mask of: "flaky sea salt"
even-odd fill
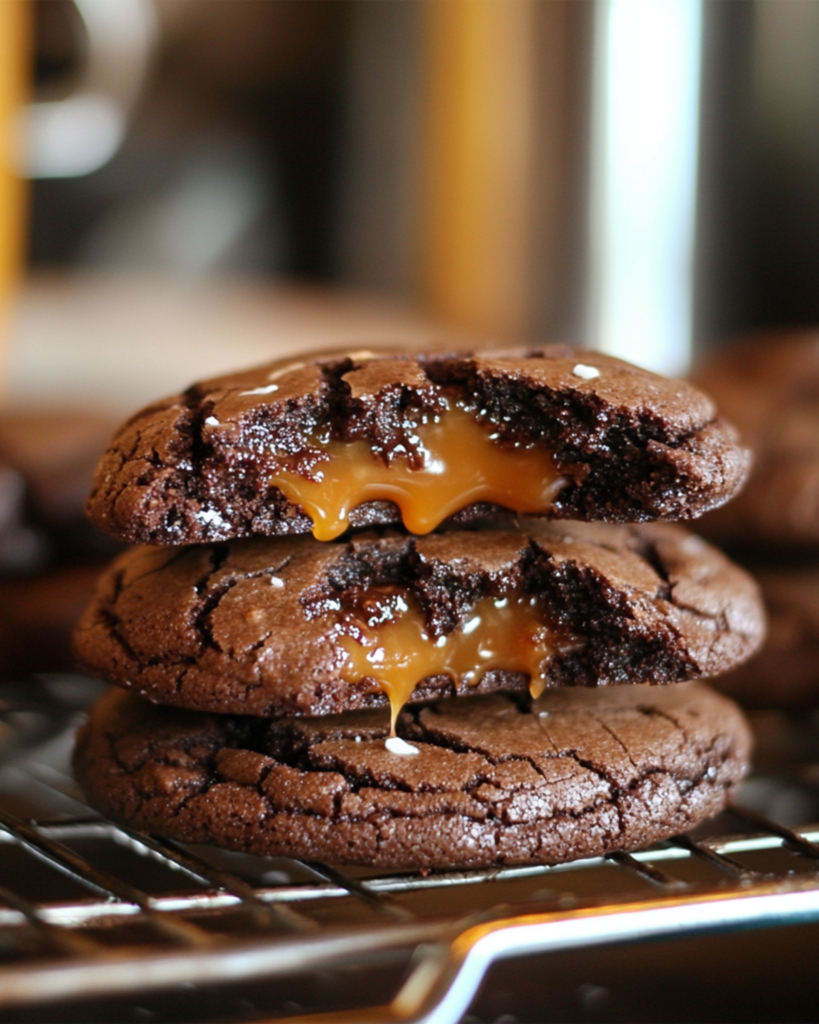
[[[572,374],[586,380],[594,379],[600,376],[600,371],[595,367],[583,364],[576,364],[573,369]]]
[[[247,396],[264,395],[272,393],[280,389],[278,384],[270,384],[268,385],[259,387],[251,390],[240,392],[240,396]]]
[[[408,743],[399,737],[389,737],[385,742],[386,749],[392,753],[400,755],[416,755],[420,752],[418,748]]]
[[[196,512],[195,517],[200,523],[209,526],[219,526],[224,525],[224,521],[220,513],[214,509],[203,509]]]
[[[285,584],[284,580],[276,576],[270,576],[270,582],[273,587],[279,589],[284,588]]]

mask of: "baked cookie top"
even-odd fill
[[[330,714],[357,708],[401,704],[456,694],[644,682],[667,683],[719,674],[748,657],[762,640],[765,619],[755,582],[721,553],[679,526],[668,524],[622,525],[526,520],[518,529],[504,516],[475,530],[464,527],[420,538],[391,531],[365,533],[346,541],[322,543],[311,537],[265,538],[175,549],[140,547],[122,554],[101,577],[95,597],[77,626],[74,649],[83,668],[160,702],[209,711],[265,716]]]
[[[368,710],[320,719],[265,720],[199,713],[152,705],[131,694],[112,690],[91,710],[90,721],[80,730],[75,757],[77,778],[95,807],[148,832],[190,842],[207,842],[242,851],[381,866],[462,869],[507,864],[552,863],[643,846],[685,830],[724,807],[727,796],[747,770],[751,741],[748,726],[734,704],[698,683],[672,687],[623,687],[599,690],[550,691],[531,704],[502,695],[445,701],[403,712],[399,725],[405,753],[394,753],[385,742],[388,727],[382,715]]]
[[[755,455],[753,471],[747,485],[735,503],[708,519],[707,531],[727,543],[756,546],[761,543],[774,548],[799,545],[819,546],[819,330],[767,332],[739,339],[704,363],[695,374],[697,381],[715,395],[721,410],[740,426],[745,440],[752,446]]]
[[[313,532],[321,540],[331,539],[352,526],[402,522],[414,533],[427,533],[449,517],[469,518],[500,507],[516,512],[562,518],[624,522],[692,518],[729,500],[742,484],[750,461],[733,428],[718,417],[712,400],[689,384],[671,381],[604,355],[555,346],[540,349],[429,355],[349,352],[276,363],[199,383],[134,415],[118,432],[98,468],[87,511],[97,526],[126,541],[175,545],[247,536]]]

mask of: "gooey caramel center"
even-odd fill
[[[340,673],[346,682],[355,683],[372,678],[388,696],[391,704],[391,735],[395,735],[395,725],[399,713],[418,683],[428,677],[444,674],[475,686],[487,672],[498,669],[529,674],[532,697],[538,697],[544,689],[549,660],[556,650],[566,645],[543,619],[542,601],[529,595],[517,594],[502,598],[486,597],[478,600],[465,620],[451,633],[434,640],[428,633],[421,610],[413,599],[387,589],[371,598],[364,614],[347,614],[336,626],[347,659]]]
[[[350,511],[364,502],[386,500],[394,502],[400,510],[404,524],[413,534],[429,533],[447,517],[474,502],[490,502],[523,514],[548,510],[566,480],[555,467],[552,455],[541,448],[500,446],[493,437],[494,425],[479,423],[474,412],[455,405],[434,421],[418,424],[411,439],[412,453],[395,453],[387,463],[376,455],[365,441],[346,442],[329,439],[310,441],[318,456],[311,469],[295,470],[284,464],[270,480],[291,503],[300,505],[313,521],[313,534],[321,542],[336,538],[348,528]]]

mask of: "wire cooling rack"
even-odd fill
[[[0,686],[0,1020],[16,1020],[217,1020],[453,1022],[466,1019],[488,969],[499,960],[623,943],[819,921],[819,828],[800,824],[819,820],[819,731],[810,719],[788,724],[775,714],[755,719],[762,749],[760,771],[741,791],[741,802],[708,827],[635,854],[619,853],[566,865],[463,872],[387,873],[278,858],[258,858],[160,840],[104,820],[88,809],[67,768],[75,728],[100,686],[82,677],[54,676]],[[261,984],[278,986],[272,1007],[246,997]],[[163,1011],[145,1005],[164,993],[174,1005]]]

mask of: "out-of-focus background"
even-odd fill
[[[81,519],[91,471],[115,424],[141,405],[203,377],[307,350],[385,345],[414,347],[567,341],[612,353],[661,372],[679,374],[734,334],[819,323],[819,3],[810,0],[67,0],[0,0],[0,599],[0,674],[70,665],[66,639],[106,548]],[[751,439],[774,442],[758,459],[760,485],[722,526],[726,545],[784,493],[793,493],[790,536],[819,536],[819,350],[807,334],[778,368],[761,363],[757,393],[730,387],[736,369],[699,372]],[[53,652],[44,638],[47,616],[53,617]],[[748,421],[745,408],[765,410],[767,420]],[[69,573],[52,585],[48,571],[55,566]]]
[[[772,818],[797,827],[819,816],[819,433],[819,261],[819,2],[813,0],[106,0],[0,0],[0,680],[71,670],[70,632],[114,543],[94,533],[81,516],[91,472],[114,427],[140,405],[211,375],[309,349],[571,341],[674,375],[729,348],[725,339],[742,335],[738,361],[701,367],[699,379],[758,446],[757,472],[733,516],[697,524],[759,571],[771,614],[770,644],[749,674],[717,683],[757,709],[758,763],[785,764],[794,785],[786,791],[746,790]],[[748,933],[716,948],[708,941],[680,957],[673,945],[615,947],[611,964],[585,948],[548,964],[519,960],[489,979],[479,1020],[566,1019],[814,1019],[811,959],[817,926]],[[333,976],[307,981],[334,1006]],[[135,1005],[129,1020],[177,1019]],[[782,327],[751,346],[747,335]],[[215,1001],[207,1018],[229,1019]]]
[[[737,0],[729,4],[680,0],[89,0],[5,0],[24,3],[31,18],[32,115],[22,159],[30,174],[25,288],[8,340],[6,395],[93,393],[138,400],[192,375],[240,360],[284,347],[372,339],[419,341],[452,336],[513,342],[561,338],[613,351],[662,370],[685,371],[693,347],[708,347],[729,333],[767,324],[814,322],[819,316],[818,190],[819,6],[809,0]],[[126,366],[129,386],[108,380]],[[124,353],[141,350],[139,367]]]
[[[209,375],[306,350],[380,345],[419,347],[563,340],[609,352],[656,370],[679,374],[730,336],[775,327],[810,327],[819,321],[819,8],[815,0],[257,0],[0,0],[0,580],[108,553],[82,522],[82,496],[113,426],[140,405]],[[779,334],[761,345],[778,360],[755,359],[759,379],[736,388],[737,368],[700,370],[701,378],[759,448],[758,477],[722,528],[722,543],[805,544],[819,551],[819,349],[808,333],[787,351]],[[42,639],[46,604],[33,576],[26,601],[16,581],[0,623],[0,672],[4,633],[26,652],[36,655],[35,669],[65,664],[68,627],[93,579],[92,569],[54,591],[65,603],[55,618],[55,657],[49,662]],[[819,614],[809,631],[819,647]],[[11,660],[8,672],[32,666]]]

